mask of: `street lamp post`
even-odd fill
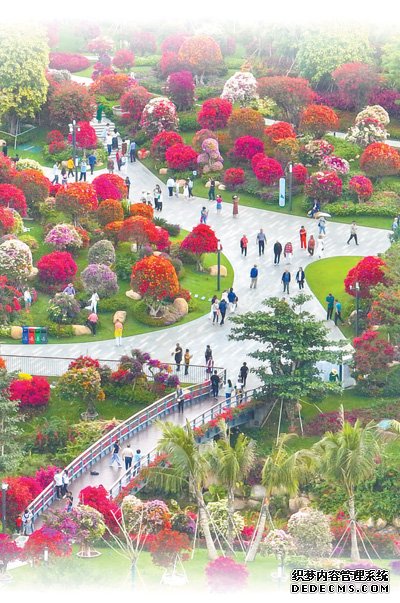
[[[75,118],[74,120],[73,118],[72,123],[69,124],[69,130],[72,136],[73,158],[75,174],[75,182],[78,182],[78,165],[76,153],[76,133],[81,129],[77,126]]]
[[[359,315],[360,305],[359,301],[360,285],[358,281],[353,285],[355,286],[350,286],[350,289],[355,291],[356,305],[356,312],[355,331],[356,337],[358,337],[359,333]]]
[[[1,483],[2,501],[2,515],[1,513],[2,521],[2,529],[3,533],[6,533],[6,493],[9,487],[8,483],[4,482]]]
[[[221,273],[220,275],[221,269],[221,257],[222,246],[219,238],[217,241],[217,290],[220,291],[220,283]]]
[[[293,163],[291,160],[288,165],[289,173],[289,211],[292,212],[292,188],[293,168]]]

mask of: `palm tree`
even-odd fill
[[[357,562],[360,558],[357,537],[355,500],[354,501],[355,488],[373,475],[376,467],[376,460],[382,451],[383,443],[374,422],[369,422],[364,428],[358,420],[352,425],[343,419],[341,428],[337,433],[327,432],[322,439],[313,446],[311,450],[317,462],[319,472],[323,478],[339,484],[343,487],[347,495],[350,523],[351,547],[351,559]],[[343,417],[343,406],[341,412]]]
[[[256,531],[255,532],[246,556],[245,562],[254,561],[258,551],[269,513],[269,500],[272,495],[278,492],[284,492],[291,496],[297,494],[299,488],[300,480],[308,474],[312,465],[312,458],[308,450],[300,450],[292,453],[286,444],[297,434],[281,434],[275,447],[265,461],[262,472],[262,483],[266,489],[266,492],[261,509]]]
[[[209,450],[209,460],[210,466],[221,484],[226,487],[227,491],[228,505],[228,544],[232,549],[234,536],[234,490],[238,483],[242,481],[249,473],[254,463],[256,455],[255,453],[256,445],[255,441],[251,440],[242,433],[239,435],[233,447],[230,442],[230,431],[226,424],[222,419],[219,424],[221,438],[217,442],[213,442]]]
[[[218,556],[210,531],[208,516],[203,496],[203,488],[205,481],[209,474],[209,458],[208,451],[199,447],[195,440],[193,431],[188,420],[185,426],[176,425],[170,422],[163,422],[159,421],[158,425],[162,434],[157,446],[158,452],[167,454],[168,467],[156,467],[151,469],[149,476],[151,481],[165,490],[172,492],[180,492],[186,485],[193,495],[197,503],[199,516],[199,523],[205,537],[209,558],[213,560]]]

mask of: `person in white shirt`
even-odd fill
[[[190,178],[189,177],[188,184],[188,194],[189,198],[192,197],[193,197],[193,188],[194,184],[192,179]]]
[[[27,509],[23,512],[22,519],[22,532],[24,536],[29,536],[32,534],[33,530],[33,516],[31,512]]]
[[[62,474],[62,494],[64,499],[67,493],[70,481],[69,474],[68,476],[68,472],[65,468]]]
[[[108,130],[106,137],[106,141],[107,149],[108,156],[110,156],[112,151],[112,141],[113,139],[111,134]]]
[[[61,499],[62,497],[63,478],[63,474],[59,469],[54,475],[54,481],[56,489],[56,493],[57,499]]]
[[[316,254],[319,259],[322,259],[324,256],[324,238],[322,234],[320,234],[317,239]]]
[[[167,189],[168,187],[169,197],[172,197],[175,184],[175,181],[173,177],[169,177],[166,183]]]
[[[123,459],[125,463],[125,469],[126,471],[131,467],[134,454],[132,449],[131,448],[129,442],[124,449],[123,449],[121,454]]]
[[[26,312],[29,313],[30,311],[31,306],[32,302],[32,296],[30,291],[28,287],[27,290],[26,288],[23,295],[24,299],[24,303]]]
[[[94,292],[90,298],[89,300],[90,306],[90,311],[95,313],[96,315],[97,313],[97,305],[100,299],[98,294],[96,293],[98,292]]]
[[[60,165],[57,161],[53,166],[53,177],[52,184],[58,184],[59,182],[60,169]]]

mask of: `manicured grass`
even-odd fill
[[[73,73],[72,75],[91,78],[92,77],[93,69],[93,64],[95,63],[91,63],[87,68],[77,72]]]

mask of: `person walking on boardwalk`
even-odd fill
[[[109,466],[111,467],[115,461],[116,462],[117,462],[118,467],[122,469],[122,464],[121,459],[119,455],[120,447],[119,441],[118,439],[113,443],[112,448],[112,453],[110,462]]]
[[[313,257],[314,253],[316,242],[313,235],[310,235],[307,248],[309,255]]]
[[[307,239],[307,234],[306,230],[304,226],[301,226],[299,233],[300,237],[300,241],[301,249],[307,249],[307,244],[306,237]]]
[[[278,265],[280,262],[280,258],[282,251],[282,246],[280,242],[278,241],[276,241],[273,248],[274,252],[274,265]]]
[[[285,293],[285,291],[288,295],[290,294],[289,289],[289,287],[291,279],[291,275],[288,269],[286,269],[283,274],[281,279],[283,286],[283,293]]]
[[[248,239],[247,238],[245,234],[244,233],[242,237],[240,240],[241,255],[247,256]]]
[[[287,262],[287,264],[291,264],[291,263],[293,256],[293,247],[291,242],[287,242],[285,245],[284,250],[284,257],[286,258]]]
[[[238,195],[233,195],[232,197],[233,209],[232,214],[234,218],[237,218],[239,211],[239,199]]]
[[[134,454],[132,449],[129,442],[123,450],[121,455],[123,460],[125,464],[125,469],[126,471],[131,467],[133,459]]]
[[[305,273],[302,267],[300,267],[297,272],[296,275],[296,282],[297,282],[299,286],[299,290],[304,289]]]
[[[212,393],[213,396],[216,400],[218,398],[220,382],[220,378],[218,375],[217,370],[214,370],[214,372],[211,377],[210,379],[211,383]]]
[[[247,379],[248,375],[249,369],[246,362],[243,362],[243,364],[240,369],[239,374],[243,388],[246,386]]]
[[[178,385],[177,385],[175,393],[177,402],[178,404],[178,413],[182,413],[184,409],[184,393],[182,388],[180,384]]]
[[[190,353],[189,349],[187,349],[185,350],[184,359],[184,364],[185,368],[184,375],[187,376],[189,372],[189,370],[190,362],[193,356]]]
[[[258,244],[259,256],[264,255],[265,245],[267,243],[267,239],[263,229],[260,229],[260,230],[256,237],[256,244]]]

